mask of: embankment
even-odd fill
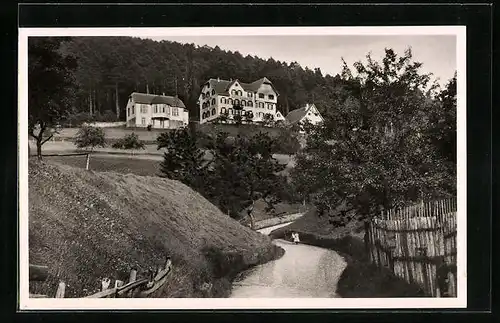
[[[172,258],[173,270],[166,284],[150,297],[227,297],[233,280],[238,272],[281,256],[284,251],[273,245],[270,238],[244,227],[220,212],[217,208],[200,195],[181,183],[163,178],[108,172],[94,172],[61,165],[48,164],[32,160],[29,164],[29,263],[49,266],[49,279],[42,283],[30,283],[30,292],[54,296],[59,281],[67,282],[66,297],[82,297],[96,292],[103,277],[126,280],[131,268],[136,268],[139,275],[144,275],[150,267],[154,267],[163,263],[167,254]]]
[[[407,297],[424,297],[423,292],[420,287],[413,284],[409,284],[386,269],[377,267],[370,263],[369,257],[364,242],[362,225],[353,223],[343,227],[335,227],[330,224],[327,217],[318,217],[315,209],[311,208],[305,215],[288,226],[272,231],[269,235],[274,239],[289,239],[292,232],[299,232],[301,242],[307,244],[334,250],[345,258],[347,265],[340,278],[336,287],[336,291],[342,298],[360,298]]]

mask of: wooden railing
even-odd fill
[[[411,283],[419,284],[428,296],[437,297],[456,297],[456,221],[457,209],[456,198],[451,199],[424,203],[400,209],[393,209],[383,213],[378,217],[372,219],[368,233],[369,239],[370,255],[372,262],[379,266],[388,268],[396,275]]]
[[[129,280],[127,284],[119,280],[115,280],[115,285],[113,288],[109,288],[111,280],[106,278],[102,282],[101,291],[85,297],[86,298],[140,298],[147,297],[164,285],[167,280],[168,276],[172,269],[172,264],[169,258],[165,262],[164,266],[157,268],[156,272],[149,275],[148,277],[137,279],[137,271],[133,269],[130,273]],[[48,276],[48,268],[45,266],[30,265],[30,281],[45,281]],[[54,298],[64,298],[66,284],[64,282],[60,282]],[[48,298],[48,295],[30,294],[30,298]]]

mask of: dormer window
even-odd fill
[[[215,91],[216,90],[212,89],[212,95],[215,95]]]
[[[274,95],[268,95],[269,99],[272,100],[274,99]]]
[[[248,97],[252,97],[254,95],[250,92],[248,92],[247,95]]]
[[[263,98],[262,99],[264,98],[264,94],[260,93],[259,94],[259,98]]]

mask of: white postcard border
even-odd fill
[[[466,26],[407,26],[403,27],[232,27],[144,28],[19,28],[19,58],[18,75],[19,97],[18,132],[19,225],[19,310],[67,310],[100,309],[118,310],[145,309],[331,309],[352,309],[365,308],[369,309],[436,308],[465,308],[467,304],[467,233],[466,144]],[[27,126],[28,122],[27,57],[27,40],[29,36],[122,36],[149,37],[201,35],[209,36],[256,35],[268,36],[273,35],[411,35],[455,35],[457,39],[456,53],[457,61],[457,204],[457,298],[451,298],[315,298],[311,299],[299,298],[277,298],[233,299],[229,298],[185,299],[81,299],[74,298],[62,299],[45,299],[29,298],[28,223],[28,135]]]

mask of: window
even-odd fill
[[[158,107],[156,104],[154,107],[154,113],[158,113]]]
[[[273,104],[268,103],[268,109],[273,109]]]
[[[237,95],[242,96],[243,94],[243,93],[240,89],[238,92],[237,90]]]
[[[215,95],[215,90],[213,88],[211,93],[213,94],[211,95]]]
[[[172,107],[172,116],[177,116],[179,115],[178,110],[178,108],[176,107]]]
[[[170,108],[171,107],[167,106],[163,108],[165,109],[164,112],[166,112],[167,115],[170,115]]]
[[[147,114],[148,112],[148,106],[146,105],[141,105],[141,113],[143,114]]]
[[[131,111],[129,106],[127,110],[128,115],[130,115],[130,111]]]
[[[166,106],[164,104],[162,107],[162,113],[165,113]]]
[[[260,93],[259,94],[259,98],[264,98],[264,94]]]
[[[247,95],[248,97],[252,97],[252,93],[250,92],[248,92]]]
[[[239,105],[240,103],[241,102],[237,99],[234,100],[234,105]]]
[[[237,91],[236,93],[236,90],[233,89],[231,92],[232,95],[236,95]]]
[[[214,116],[216,113],[216,109],[214,108],[213,107],[211,115]]]
[[[233,115],[233,109],[231,108],[228,109],[228,114],[231,115]]]
[[[212,100],[212,105],[215,105],[216,103],[216,101],[214,97]]]
[[[271,101],[272,100],[274,99],[274,95],[268,95],[268,97]]]
[[[223,97],[221,99],[221,103],[225,104],[226,102],[227,104],[227,99]]]
[[[222,107],[224,108],[221,108],[221,113],[224,114],[226,113],[226,108]]]
[[[160,127],[163,128],[164,128],[164,121],[162,118],[160,121]]]
[[[242,106],[246,106],[247,104],[248,103],[244,100],[241,101]]]
[[[143,116],[142,118],[141,122],[142,120],[142,125],[146,125],[146,120]]]
[[[233,100],[230,98],[229,97],[228,102],[229,104],[233,104]]]
[[[132,106],[132,115],[135,114],[135,108],[136,107]]]
[[[262,102],[259,103],[259,108],[264,108],[264,103]]]
[[[249,107],[253,107],[253,102],[252,101],[248,101],[248,105]]]

